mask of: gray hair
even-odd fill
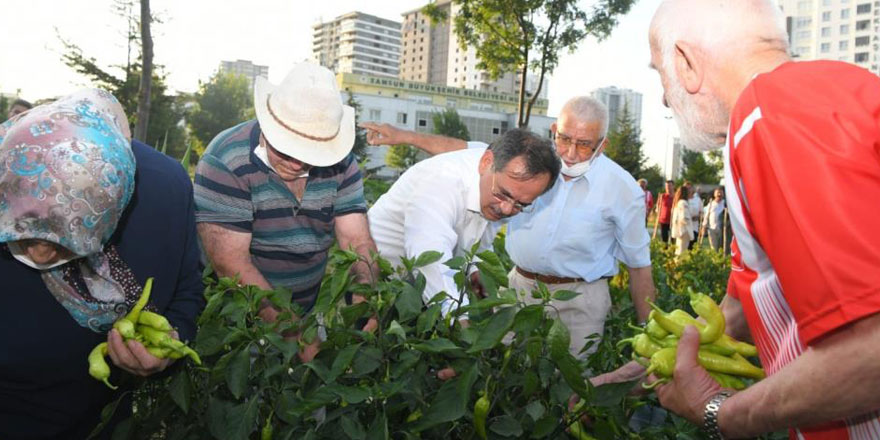
[[[683,40],[698,45],[711,54],[723,54],[727,57],[736,57],[760,44],[767,45],[783,52],[788,52],[788,40],[784,16],[773,0],[666,0],[658,8],[651,23],[651,36],[662,55],[662,65],[658,67],[674,78],[675,70],[673,65],[676,42]]]
[[[600,138],[604,138],[607,134],[609,123],[609,116],[607,108],[603,103],[589,96],[578,96],[568,100],[563,106],[559,115],[565,115],[576,119],[580,121],[598,121],[600,124]]]
[[[526,130],[520,129],[513,129],[508,131],[501,137],[494,141],[488,148],[493,154],[493,171],[498,172],[503,171],[510,161],[517,157],[523,157],[525,164],[525,172],[513,177],[519,180],[527,180],[542,174],[549,174],[550,180],[545,191],[550,189],[557,179],[561,168],[561,162],[550,140],[541,137]]]

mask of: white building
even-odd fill
[[[780,0],[780,7],[785,15],[792,55],[797,59],[802,60],[824,59],[846,61],[867,69],[876,74],[880,74],[880,10],[880,1],[874,0]]]
[[[264,65],[257,65],[249,60],[242,60],[240,59],[235,61],[222,61],[220,67],[220,72],[226,72],[245,76],[248,80],[252,90],[256,77],[268,78],[269,67]]]
[[[510,129],[516,127],[516,95],[480,91],[373,76],[343,73],[336,75],[343,101],[347,101],[349,92],[360,106],[359,122],[387,123],[405,129],[429,133],[433,132],[433,115],[449,108],[455,109],[468,129],[471,140],[489,143]],[[533,132],[549,138],[551,125],[556,119],[546,116],[548,100],[538,99],[531,115],[529,128]],[[387,147],[369,148],[368,168],[381,168],[385,166]],[[386,167],[379,174],[391,176],[397,172]]]
[[[673,138],[672,165],[670,172],[668,172],[666,178],[674,180],[680,177],[683,170],[683,157],[682,152],[683,146],[679,137]]]
[[[590,95],[594,98],[604,103],[608,109],[609,115],[609,132],[613,131],[616,127],[620,116],[625,105],[629,113],[637,130],[641,131],[642,101],[642,94],[630,89],[621,89],[614,86],[594,90]]]
[[[313,61],[337,73],[358,73],[397,78],[399,74],[400,40],[400,23],[398,22],[355,11],[338,17],[331,21],[318,23],[313,26]]]

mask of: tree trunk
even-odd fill
[[[141,17],[142,65],[137,113],[137,121],[134,134],[134,138],[144,141],[147,141],[146,137],[149,120],[152,79],[153,45],[150,28],[151,17],[149,0],[140,0],[141,10]]]
[[[528,51],[526,51],[524,56],[521,75],[521,82],[518,103],[518,119],[517,128],[524,128],[528,124],[524,119],[525,107],[526,84],[528,69]]]
[[[537,87],[529,101],[526,109],[524,126],[528,126],[530,118],[531,111],[533,106],[537,100],[540,93],[542,89],[543,84],[543,80],[546,72],[546,54],[542,59],[541,65],[541,69],[538,81]]]

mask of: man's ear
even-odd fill
[[[478,171],[481,176],[485,172],[491,168],[494,162],[494,156],[492,151],[487,149],[482,156],[479,163]]]
[[[677,41],[675,44],[674,63],[677,79],[685,90],[690,94],[696,94],[701,89],[705,71],[705,58],[703,52],[689,43],[682,41]]]

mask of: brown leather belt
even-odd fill
[[[545,275],[533,273],[523,269],[517,266],[515,269],[519,274],[527,278],[532,280],[536,280],[542,282],[546,284],[563,284],[568,283],[581,282],[585,280],[578,278],[561,277],[549,275]]]

